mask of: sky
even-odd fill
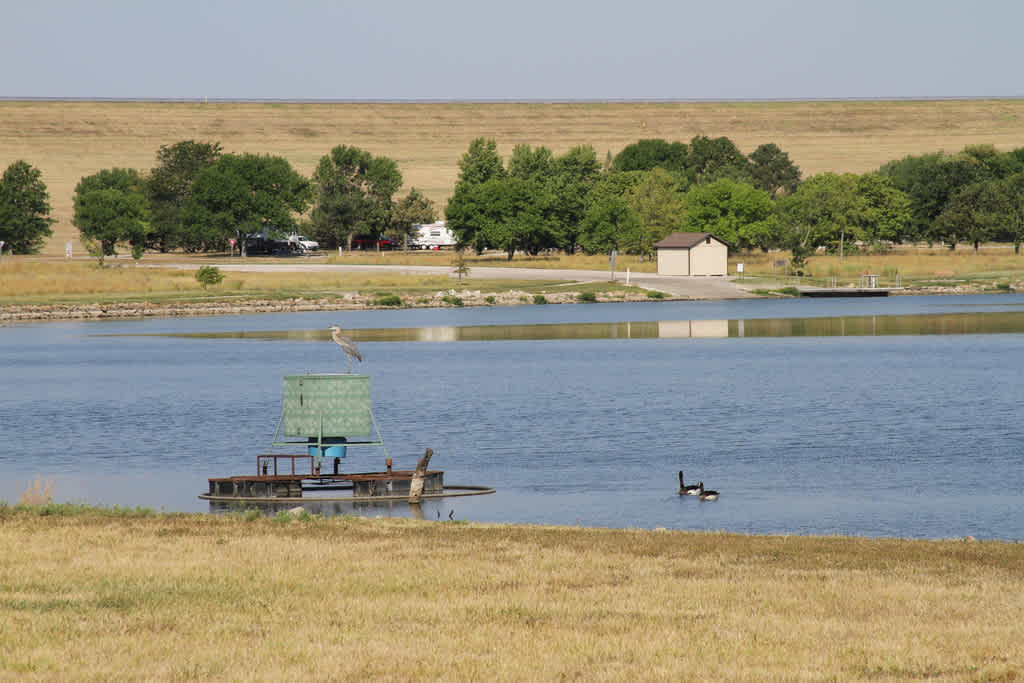
[[[4,0],[0,15],[0,98],[282,99],[287,100],[681,100],[1006,97],[1024,97],[1024,42],[1018,37],[1024,22],[1024,2],[1017,0],[540,0],[495,3],[488,0],[173,0]]]

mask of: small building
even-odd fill
[[[723,276],[727,274],[727,263],[729,244],[709,233],[677,233],[671,234],[654,245],[657,252],[657,271],[658,275],[703,276],[712,275]]]

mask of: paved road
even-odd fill
[[[667,276],[648,273],[632,273],[629,277],[629,284],[646,289],[663,291],[668,294],[696,299],[724,299],[745,298],[753,296],[731,277],[697,277]],[[253,259],[236,260],[201,265],[215,265],[223,271],[272,272],[393,272],[415,275],[447,275],[455,277],[451,266],[379,265],[340,265],[297,261],[293,263],[261,263]],[[471,275],[493,279],[554,280],[588,282],[608,281],[610,275],[608,271],[498,267],[472,267]],[[163,264],[148,264],[154,267],[197,269],[201,264],[168,262]],[[626,282],[626,272],[615,272],[616,282]]]

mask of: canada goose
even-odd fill
[[[701,480],[698,484],[698,491],[697,495],[699,496],[700,500],[716,500],[719,494],[717,491],[705,489]]]
[[[678,471],[679,483],[679,495],[698,495],[698,485],[684,485],[683,471]]]

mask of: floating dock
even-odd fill
[[[209,478],[209,491],[199,495],[201,499],[224,502],[366,501],[406,500],[417,503],[419,499],[494,493],[494,488],[479,486],[445,486],[443,471],[426,469],[432,452],[429,448],[414,470],[393,470],[391,458],[385,457],[385,471],[345,472],[341,467],[347,460],[349,449],[355,447],[379,447],[388,455],[370,407],[369,376],[352,374],[285,376],[282,413],[269,453],[256,456],[256,474]],[[286,447],[303,453],[273,453],[275,447]],[[300,437],[302,440],[281,440],[282,431],[285,437]],[[334,492],[349,492],[343,497]]]

